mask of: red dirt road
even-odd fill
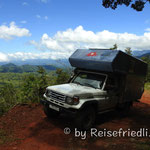
[[[150,137],[134,137],[136,138],[130,137],[91,137],[89,131],[85,139],[81,139],[81,137],[75,137],[73,122],[71,118],[63,115],[56,119],[52,119],[48,120],[44,114],[41,105],[31,106],[25,105],[20,106],[16,106],[6,114],[0,118],[0,129],[6,131],[5,138],[9,139],[4,143],[0,145],[0,150],[67,150],[88,150],[94,149],[94,150],[98,149],[103,150],[126,150],[130,149],[135,150],[150,150]],[[146,128],[150,130],[150,92],[146,91],[143,96],[140,102],[136,102],[133,107],[128,117],[121,118],[116,112],[112,112],[105,114],[97,116],[96,124],[95,127],[98,131],[106,129],[112,131],[116,130],[117,132],[121,127],[124,131],[128,129],[137,131],[141,128]],[[67,135],[64,134],[64,128],[69,126],[71,130],[71,134]]]

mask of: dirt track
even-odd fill
[[[4,116],[0,118],[0,129],[7,131],[6,138],[8,135],[8,139],[6,143],[0,145],[0,150],[60,150],[64,149],[71,150],[83,150],[90,149],[88,150],[94,149],[94,150],[98,149],[105,150],[130,150],[128,149],[137,150],[150,150],[150,138],[139,138],[127,137],[123,138],[118,137],[118,138],[112,137],[114,138],[102,137],[104,138],[98,137],[92,137],[88,134],[85,140],[78,138],[74,136],[74,126],[72,125],[72,121],[70,117],[64,116],[60,116],[58,119],[48,120],[44,114],[42,110],[42,105],[33,106],[29,106],[25,105],[23,106],[16,106]],[[119,128],[123,128],[124,131],[129,128],[132,130],[139,130],[139,128],[150,128],[150,94],[147,90],[143,96],[141,102],[136,102],[129,115],[130,117],[120,118],[117,112],[113,112],[102,115],[97,116],[95,128],[98,130],[104,130],[105,127],[109,130],[119,130]],[[67,135],[64,134],[64,127],[70,127],[72,131],[71,134]]]

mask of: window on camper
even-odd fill
[[[95,88],[102,89],[106,76],[104,75],[97,74],[84,72],[80,72],[74,79],[72,82],[73,83],[79,84],[85,86],[87,86]]]

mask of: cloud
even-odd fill
[[[36,18],[40,19],[42,17],[40,15],[36,15]]]
[[[148,28],[146,29],[144,30],[150,32],[150,28]]]
[[[28,22],[25,20],[23,20],[19,23],[26,24]]]
[[[3,25],[0,26],[0,39],[2,39],[9,40],[15,38],[13,37],[17,37],[30,36],[31,34],[28,29],[24,28],[20,28],[17,26],[16,26],[15,22],[11,22],[9,26]]]
[[[29,4],[27,2],[23,2],[22,4],[23,6],[27,6]]]
[[[59,31],[53,36],[51,37],[47,35],[49,34],[43,34],[39,42],[35,41],[34,40],[30,42],[33,46],[34,44],[36,48],[43,50],[43,49],[52,51],[64,53],[67,56],[71,55],[76,49],[81,48],[108,48],[108,49],[114,45],[115,43],[118,45],[118,49],[123,50],[127,47],[131,47],[132,50],[150,50],[150,34],[149,32],[145,32],[143,35],[139,36],[135,34],[131,33],[126,33],[128,32],[123,33],[119,33],[111,32],[107,30],[105,30],[98,32],[89,31],[85,30],[82,26],[79,26],[74,29],[74,30],[70,28],[65,31]]]
[[[64,53],[60,52],[50,52],[36,53],[27,53],[21,52],[17,52],[15,53],[11,53],[7,54],[8,60],[21,60],[36,59],[56,59],[67,58]]]
[[[42,17],[42,16],[37,14],[36,17],[36,18],[41,19],[48,20],[48,16],[46,16]]]
[[[47,20],[48,20],[48,16],[45,16],[44,19]]]
[[[123,50],[127,47],[131,47],[132,50],[150,50],[150,32],[146,32],[142,35],[141,36],[131,33],[126,33],[128,32],[123,33],[119,33],[111,32],[107,30],[96,32],[86,30],[81,26],[79,26],[74,29],[68,29],[64,31],[58,31],[54,36],[50,36],[46,33],[42,35],[41,39],[39,41],[35,41],[35,40],[30,41],[30,44],[35,46],[37,49],[44,50],[49,50],[47,51],[43,51],[35,53],[29,53],[19,52],[6,54],[0,53],[0,61],[20,60],[35,59],[61,59],[68,58],[76,49],[81,48],[108,48],[112,47],[116,42],[119,48],[117,49]]]
[[[146,19],[148,20],[145,20],[145,24],[149,24],[150,23],[150,19]]]
[[[5,62],[9,61],[8,56],[5,54],[0,52],[0,62]]]
[[[62,52],[52,52],[32,53],[29,52],[29,53],[22,52],[10,53],[7,54],[3,53],[0,52],[0,62],[10,62],[15,60],[19,60],[24,61],[30,59],[51,59],[55,60],[65,58],[67,58],[65,54]]]
[[[43,3],[48,3],[48,0],[39,0]]]

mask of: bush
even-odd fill
[[[13,85],[11,84],[5,84],[3,88],[0,89],[0,114],[2,114],[10,109],[10,108],[16,104],[17,100],[17,92]]]

